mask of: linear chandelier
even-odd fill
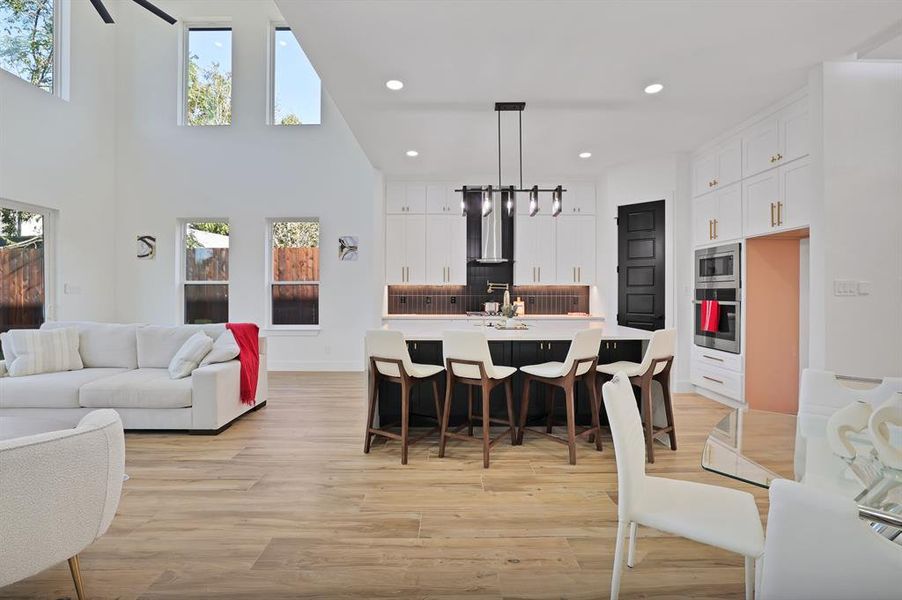
[[[560,185],[553,188],[540,189],[536,184],[529,188],[524,188],[523,181],[522,138],[522,114],[526,107],[526,102],[496,102],[494,110],[497,114],[498,158],[498,184],[496,188],[491,185],[476,187],[463,186],[455,191],[462,193],[461,206],[461,215],[466,217],[467,211],[466,197],[468,192],[477,190],[482,192],[481,213],[484,218],[493,212],[495,205],[495,194],[501,194],[506,191],[508,195],[506,206],[509,215],[513,214],[514,206],[517,193],[528,193],[529,203],[528,216],[535,216],[539,211],[539,205],[538,196],[540,192],[552,192],[552,216],[557,217],[562,212],[562,195],[566,190]],[[517,111],[518,115],[519,165],[519,187],[511,186],[502,186],[502,154],[501,131],[501,112]]]

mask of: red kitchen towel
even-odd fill
[[[227,323],[226,327],[232,332],[239,347],[240,375],[240,399],[243,404],[254,405],[258,380],[259,360],[259,329],[257,325],[252,323]]]
[[[704,332],[717,333],[720,319],[720,309],[719,302],[715,300],[704,300],[701,305],[701,330]]]

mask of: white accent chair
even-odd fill
[[[641,390],[641,411],[645,433],[647,461],[654,464],[654,452],[653,441],[656,436],[665,433],[669,435],[671,450],[677,450],[670,384],[670,375],[676,344],[676,329],[654,330],[641,363],[621,361],[596,366],[601,379],[607,380],[619,372],[623,372],[634,386]],[[662,388],[663,404],[665,410],[666,426],[655,428],[652,390],[652,381],[657,381]]]
[[[569,451],[569,464],[576,465],[576,437],[583,436],[594,437],[595,449],[601,452],[602,446],[595,369],[602,337],[603,329],[587,329],[576,333],[563,363],[555,361],[521,367],[524,376],[517,444],[522,444],[529,410],[530,385],[533,381],[552,386],[545,431],[530,431],[568,445]],[[575,395],[577,382],[581,378],[589,391],[592,425],[578,434],[576,432],[575,417]],[[553,387],[559,387],[564,390],[567,416],[567,438],[552,435],[553,417]]]
[[[841,599],[895,600],[902,597],[902,548],[873,531],[860,519],[856,501],[788,480],[775,480],[770,487],[770,505],[763,563],[760,575],[760,598],[767,600],[818,600]]]
[[[439,458],[444,457],[447,439],[452,438],[467,441],[480,441],[473,437],[473,420],[481,421],[482,429],[483,464],[484,468],[489,468],[489,454],[492,447],[509,432],[512,445],[516,443],[517,434],[513,412],[513,404],[511,379],[517,369],[513,367],[494,365],[485,335],[479,331],[445,331],[443,335],[443,352],[447,375],[445,405],[442,419]],[[459,383],[468,386],[468,406],[466,423],[452,431],[448,430],[454,385]],[[491,390],[500,385],[504,385],[508,420],[491,418],[490,407]],[[473,414],[473,388],[481,389],[482,417]],[[493,439],[489,436],[492,423],[508,426],[503,432]],[[457,433],[464,427],[468,427],[468,436]]]
[[[639,524],[743,555],[745,559],[746,598],[751,599],[754,588],[754,562],[763,552],[764,534],[755,500],[749,493],[705,484],[646,476],[642,425],[632,387],[626,373],[617,373],[612,380],[604,384],[603,397],[613,438],[618,477],[618,527],[611,587],[611,599],[618,598],[623,565],[623,543],[628,527],[630,539],[627,566],[634,566],[637,528]]]
[[[33,435],[0,441],[0,576],[0,587],[27,578],[67,559],[79,600],[84,600],[85,595],[79,567],[78,554],[108,530],[119,504],[124,472],[124,441],[122,421],[113,409],[96,410],[83,417],[76,428]]]
[[[410,396],[413,384],[431,381],[435,405],[435,418],[437,425],[441,418],[440,392],[438,386],[439,375],[444,369],[440,366],[413,363],[406,343],[402,333],[398,331],[382,330],[371,330],[366,333],[366,347],[370,362],[370,390],[364,453],[369,453],[373,434],[401,441],[402,450],[401,465],[408,464],[408,449],[410,445],[426,437],[439,429],[438,425],[430,431],[413,440],[409,440]],[[373,427],[376,409],[379,401],[379,389],[382,382],[398,383],[401,387],[401,433],[397,434],[386,430],[392,425],[380,425],[380,429]]]

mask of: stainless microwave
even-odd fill
[[[737,290],[741,288],[740,274],[741,268],[740,256],[741,243],[714,247],[697,250],[695,254],[695,288],[732,288]]]

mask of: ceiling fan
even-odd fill
[[[171,24],[176,24],[176,19],[146,0],[131,0],[134,2]],[[92,4],[106,24],[110,24],[114,23],[113,19],[101,0],[90,0]]]

